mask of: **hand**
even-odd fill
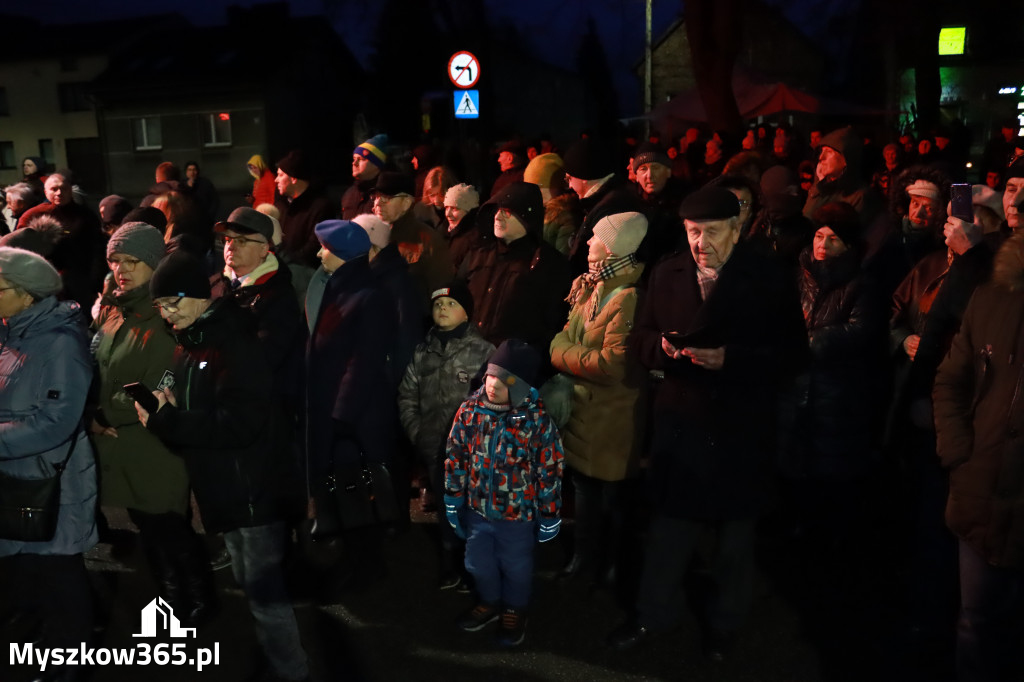
[[[682,353],[676,348],[663,336],[661,338],[661,344],[663,352],[672,359],[679,359],[682,357]]]
[[[95,419],[91,423],[89,429],[91,434],[107,436],[116,438],[118,437],[116,429],[110,426],[104,427]]]
[[[908,357],[913,361],[916,355],[920,342],[920,335],[908,335],[903,342],[903,347]]]
[[[946,245],[957,255],[962,255],[979,243],[982,239],[983,234],[981,228],[972,222],[968,222],[950,215],[945,222],[943,230]]]
[[[542,519],[539,524],[538,535],[538,541],[542,543],[552,540],[558,535],[560,529],[561,521],[560,517],[553,519]]]
[[[460,521],[458,512],[465,502],[463,498],[446,495],[444,496],[445,512],[445,517],[459,539],[466,540],[466,535]]]
[[[686,348],[682,350],[682,355],[690,358],[691,362],[696,365],[709,370],[721,370],[724,365],[725,346],[711,349],[703,348]]]
[[[165,405],[170,404],[177,407],[176,399],[170,388],[165,387],[161,390],[153,391],[153,395],[158,401],[158,405],[157,412]],[[144,427],[148,427],[148,419],[150,415],[140,404],[136,402],[135,406],[140,422]]]

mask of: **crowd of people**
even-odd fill
[[[247,202],[221,220],[218,193],[196,162],[158,165],[152,190],[137,203],[114,194],[88,209],[69,169],[46,173],[42,159],[24,159],[24,180],[7,187],[0,252],[0,472],[35,479],[63,470],[59,527],[49,542],[0,538],[5,600],[53,646],[75,646],[93,636],[93,606],[83,555],[96,543],[101,506],[127,508],[160,596],[187,626],[207,621],[216,602],[208,555],[191,519],[193,498],[207,534],[221,534],[274,679],[308,680],[310,670],[286,587],[283,564],[303,534],[323,546],[343,537],[345,557],[310,569],[322,600],[353,572],[376,570],[386,529],[407,525],[410,490],[419,489],[422,508],[438,511],[437,587],[474,594],[475,604],[452,626],[474,632],[497,622],[499,644],[516,647],[544,606],[531,607],[534,544],[559,536],[563,510],[575,520],[560,580],[579,581],[623,595],[628,611],[606,644],[622,651],[676,627],[684,612],[683,581],[703,536],[716,539],[706,562],[714,583],[701,615],[706,655],[725,660],[742,634],[753,596],[756,539],[765,532],[814,551],[815,569],[828,575],[874,545],[881,505],[903,537],[907,627],[929,637],[956,639],[959,680],[1010,680],[1020,676],[1024,602],[1024,448],[1019,446],[1024,272],[1024,142],[1004,130],[986,151],[984,182],[964,188],[971,208],[950,203],[965,167],[948,130],[881,148],[853,127],[811,132],[806,143],[786,124],[753,126],[733,150],[730,135],[693,129],[671,144],[582,137],[561,152],[546,139],[497,147],[498,174],[491,187],[465,182],[427,146],[405,154],[379,134],[353,148],[350,187],[333,198],[303,150],[292,150],[272,166],[257,154],[245,166],[254,183]],[[351,507],[352,475],[372,487],[373,509]],[[901,504],[878,502],[895,491]]]

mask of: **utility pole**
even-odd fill
[[[649,117],[652,109],[652,78],[653,74],[652,55],[652,10],[653,0],[646,0],[645,33],[645,70],[644,93],[644,114]],[[649,118],[645,118],[645,138],[650,138],[651,124]]]

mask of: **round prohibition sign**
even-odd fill
[[[448,74],[451,81],[456,87],[463,88],[471,88],[478,82],[480,74],[479,62],[473,54],[467,51],[461,51],[456,53],[450,58],[448,66]]]

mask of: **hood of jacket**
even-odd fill
[[[55,296],[49,296],[38,301],[25,310],[5,320],[5,341],[46,332],[56,328],[64,327],[74,324],[82,324],[84,320],[80,307],[77,303],[68,301],[58,301]]]

